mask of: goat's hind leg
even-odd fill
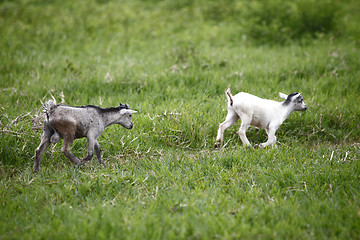
[[[241,117],[241,125],[239,129],[239,135],[242,142],[244,146],[251,146],[251,145],[246,135],[246,131],[247,131],[251,123],[251,117],[245,114],[242,114]]]
[[[234,124],[239,118],[239,117],[233,109],[229,108],[228,111],[225,121],[220,124],[219,127],[216,139],[215,149],[220,147],[223,140],[223,135],[225,130]]]
[[[42,156],[47,147],[50,145],[50,137],[52,134],[50,130],[46,128],[45,127],[43,134],[41,138],[41,142],[38,147],[35,151],[35,159],[33,168],[34,172],[38,172],[40,169],[40,164]]]
[[[248,139],[247,140],[246,131],[248,130],[249,126],[249,124],[245,123],[242,119],[242,121],[239,131],[239,135],[242,142],[244,146],[251,146],[251,145]]]
[[[74,140],[74,137],[68,134],[64,136],[64,143],[61,150],[64,155],[73,163],[76,165],[80,165],[81,163],[77,157],[70,151],[71,146]]]

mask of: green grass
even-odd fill
[[[192,1],[54,1],[1,1],[0,10],[0,239],[330,239],[360,239],[360,148],[359,109],[360,93],[359,30],[354,24],[358,19],[359,3],[349,0],[333,5],[327,1],[294,1],[282,6],[279,0],[265,1]],[[74,167],[61,153],[61,142],[50,147],[44,155],[39,174],[32,173],[34,152],[40,141],[41,131],[31,129],[39,127],[41,103],[53,97],[70,105],[92,104],[107,107],[125,103],[140,112],[133,117],[134,127],[131,131],[118,126],[108,127],[99,140],[107,168],[101,168],[95,158],[80,169]],[[237,133],[239,122],[225,132],[223,149],[214,150],[214,146],[218,125],[226,117],[226,100],[224,92],[229,83],[233,93],[244,91],[265,98],[280,100],[276,93],[301,91],[308,106],[307,112],[293,113],[277,131],[278,147],[261,150],[243,147]],[[252,145],[266,140],[265,131],[251,128],[247,134]],[[79,158],[86,155],[86,139],[74,142],[72,151]],[[276,15],[285,5],[289,11]],[[304,12],[307,5],[312,3],[312,11]],[[299,22],[304,15],[312,22]],[[332,22],[321,27],[330,17]],[[269,8],[275,10],[266,15]]]

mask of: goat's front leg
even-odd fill
[[[103,167],[106,167],[104,162],[103,161],[101,157],[101,149],[99,144],[96,140],[95,143],[95,152],[98,159],[100,165],[103,165]]]
[[[50,137],[51,133],[49,130],[45,129],[44,130],[43,134],[41,138],[41,142],[38,147],[35,151],[35,159],[33,168],[34,172],[38,172],[40,169],[40,164],[42,156],[47,147],[50,145]]]
[[[221,144],[223,140],[223,135],[225,130],[234,124],[239,118],[239,117],[235,112],[234,110],[230,109],[229,108],[225,121],[220,124],[219,126],[217,135],[216,140],[215,148],[217,148],[221,147]]]
[[[61,150],[64,155],[72,162],[76,165],[80,165],[80,162],[78,158],[70,151],[70,148],[74,140],[74,137],[70,134],[65,134],[64,139],[64,143]]]
[[[94,154],[94,150],[96,142],[97,142],[95,138],[91,137],[88,136],[88,153],[83,159],[81,163],[83,165],[92,158]]]
[[[276,130],[275,128],[268,128],[270,129],[265,129],[268,136],[268,140],[264,143],[259,144],[259,147],[262,148],[266,148],[266,147],[274,145],[276,142],[276,138],[275,134]]]

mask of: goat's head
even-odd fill
[[[132,115],[132,114],[137,113],[137,111],[131,110],[129,106],[129,105],[126,104],[124,105],[120,103],[120,106],[118,107],[120,115],[120,116],[117,123],[128,129],[132,129],[133,128]]]
[[[302,97],[301,93],[292,93],[288,95],[287,95],[283,93],[279,92],[279,96],[286,100],[282,103],[286,106],[290,105],[290,103],[293,107],[293,110],[296,111],[304,111],[308,108],[307,107],[303,100],[303,95]]]

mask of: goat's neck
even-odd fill
[[[279,111],[281,114],[281,122],[285,121],[294,110],[293,106],[291,105],[285,105],[282,103],[280,103],[279,107]]]
[[[107,113],[102,113],[102,116],[105,127],[107,127],[113,124],[119,123],[118,122],[120,117],[120,113],[118,112],[105,112]]]

